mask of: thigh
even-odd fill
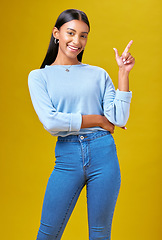
[[[61,147],[57,142],[55,152],[56,161],[55,167],[48,181],[44,198],[43,206],[42,210],[41,223],[38,234],[37,240],[51,240],[60,239],[64,229],[70,216],[78,198],[81,191],[84,185],[84,177],[81,166],[79,162],[79,151],[77,151],[77,147],[75,148],[71,147],[71,144],[64,145],[67,143],[61,143]]]
[[[106,135],[95,140],[90,143],[90,150],[91,158],[90,162],[89,169],[87,169],[89,177],[87,183],[87,197],[88,213],[89,233],[89,237],[91,240],[104,239],[110,239],[111,233],[111,227],[114,210],[116,203],[120,187],[121,180],[120,169],[116,151],[116,147],[112,135]]]

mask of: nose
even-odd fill
[[[73,43],[77,46],[79,46],[80,40],[79,41],[79,36],[75,35],[73,39]]]

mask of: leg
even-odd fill
[[[89,178],[87,182],[87,201],[88,211],[89,233],[89,239],[92,240],[106,240],[106,239],[110,240],[111,236],[111,227],[113,215],[120,187],[121,180],[120,171],[118,160],[116,152],[116,148],[113,137],[111,135],[107,135],[97,139],[90,144],[90,152],[91,158],[89,167],[87,170]]]
[[[70,216],[74,208],[80,193],[84,185],[84,175],[82,171],[80,161],[79,163],[78,155],[79,151],[75,148],[71,147],[72,143],[58,143],[55,150],[56,154],[56,164],[54,169],[49,179],[47,186],[43,204],[41,220],[41,224],[37,236],[37,240],[60,240],[64,230]],[[75,152],[69,152],[73,150]]]

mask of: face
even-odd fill
[[[89,29],[88,25],[84,22],[80,20],[72,20],[62,25],[59,30],[56,28],[53,29],[53,36],[57,39],[59,39],[59,51],[58,53],[65,57],[74,59],[78,57],[77,56],[85,47],[86,46]]]

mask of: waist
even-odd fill
[[[111,134],[109,131],[97,131],[95,132],[83,134],[73,135],[69,135],[64,137],[58,136],[58,141],[61,142],[71,142],[86,141],[92,140],[103,136]]]

